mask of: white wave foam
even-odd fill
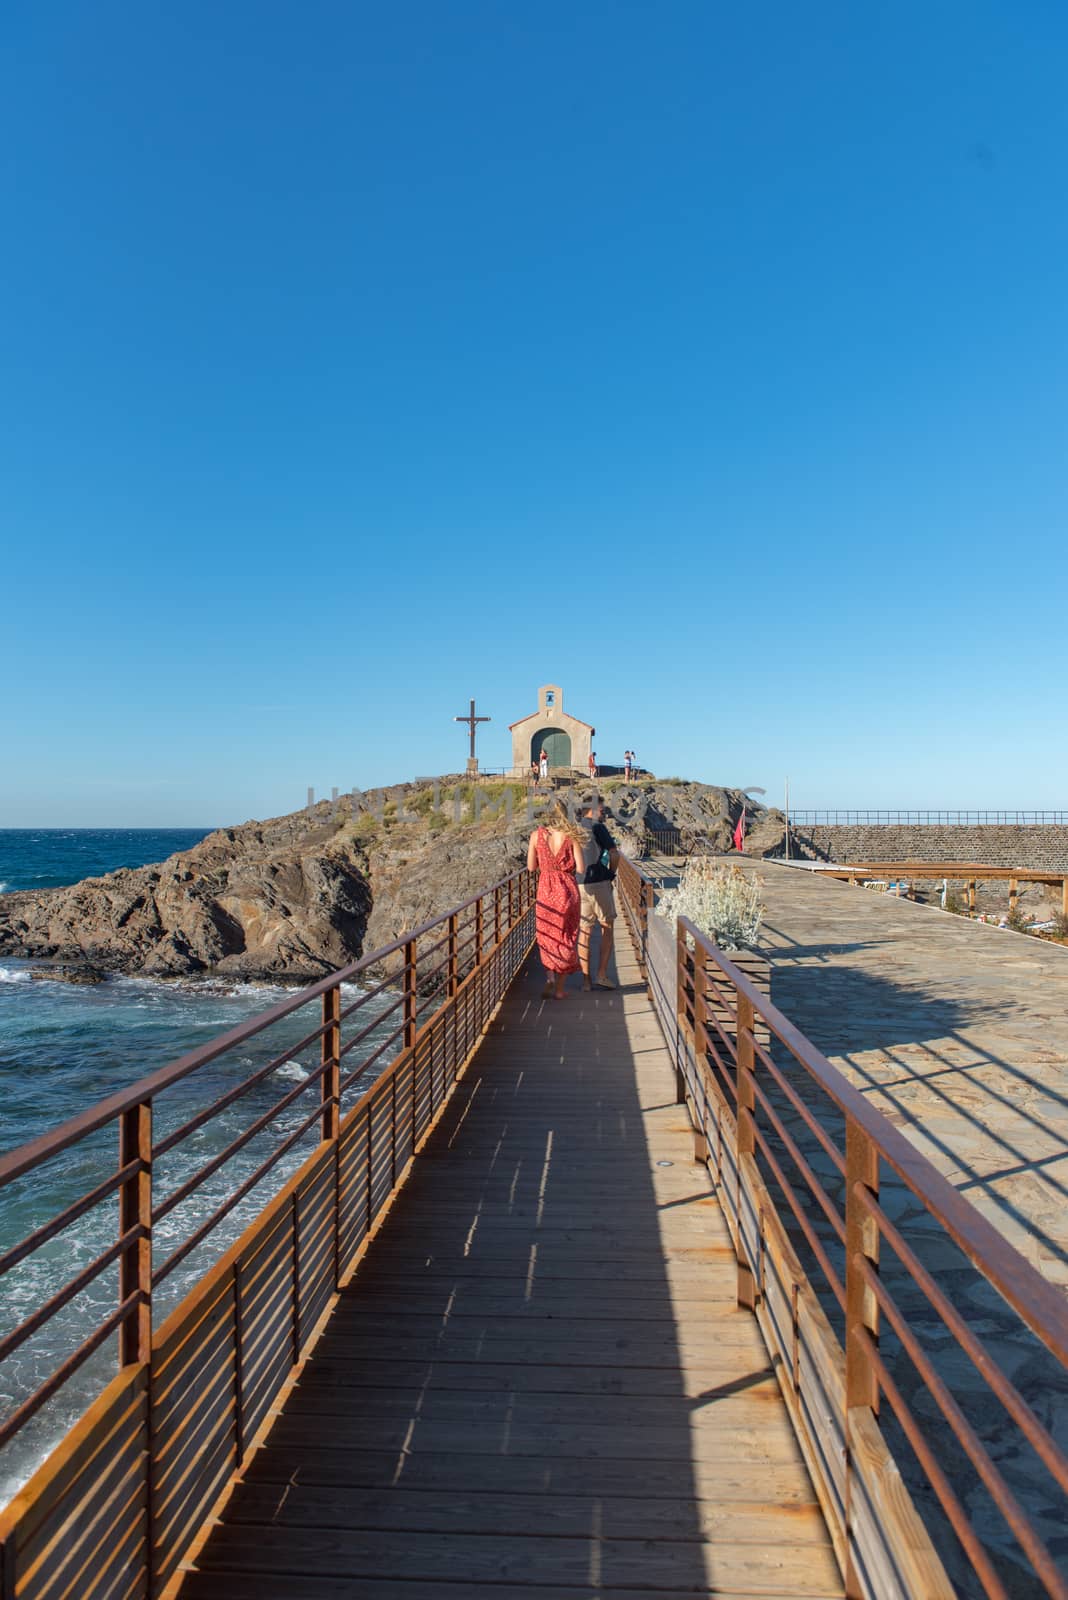
[[[279,1000],[294,997],[299,991],[297,987],[264,982],[242,981],[225,983],[225,980],[220,980],[224,987],[224,992],[234,996],[261,998],[265,1001],[265,1005],[275,1003]]]
[[[30,974],[28,970],[5,967],[0,966],[0,983],[7,983],[11,984],[26,983],[30,982]]]
[[[307,1080],[310,1074],[296,1060],[291,1060],[284,1063],[275,1070],[274,1076],[301,1081]]]
[[[232,998],[253,998],[261,1000],[265,1009],[283,999],[291,998],[300,991],[294,986],[261,981],[243,980],[224,977],[183,977],[171,979],[152,979],[136,976],[129,981],[163,987],[172,993],[176,991],[189,996],[210,996]]]

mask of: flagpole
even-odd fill
[[[786,822],[785,845],[785,859],[790,860],[790,840],[789,829],[790,825],[789,818],[790,814],[789,809],[789,779],[787,775],[785,782],[785,812]]]

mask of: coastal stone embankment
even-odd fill
[[[1068,826],[1039,825],[1021,826],[990,824],[967,826],[921,825],[819,826],[791,831],[791,852],[813,859],[845,863],[871,861],[956,861],[1068,873]]]
[[[53,976],[92,982],[92,974],[137,973],[160,978],[215,974],[244,979],[311,981],[385,945],[522,866],[529,834],[528,792],[524,784],[474,786],[445,778],[437,785],[407,784],[321,804],[275,819],[220,830],[161,864],[119,871],[65,888],[0,895],[0,955],[49,960]],[[646,826],[680,825],[689,841],[728,835],[743,798],[734,792],[700,784],[663,785],[647,782],[611,786],[610,800],[620,833],[632,843]],[[538,797],[539,808],[554,797]]]

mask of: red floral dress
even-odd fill
[[[536,936],[542,963],[547,971],[563,974],[579,971],[578,942],[580,915],[580,897],[575,875],[574,854],[571,840],[566,837],[557,853],[552,851],[547,830],[538,828],[535,838],[539,876],[536,900]]]

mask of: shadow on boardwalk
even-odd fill
[[[1028,941],[927,910],[779,871],[768,877],[774,1001],[859,1089],[1053,1282],[1068,1286],[1068,1086],[1063,1018],[1058,1012],[1068,967]],[[1068,1403],[1064,1372],[893,1173],[884,1170],[882,1202],[908,1242],[1047,1427],[1063,1439]],[[879,1270],[968,1419],[1052,1549],[1062,1556],[1065,1497],[887,1248]],[[940,1459],[1015,1599],[1045,1594],[967,1457],[939,1418],[934,1403],[893,1334],[884,1327],[881,1350],[913,1410],[940,1428]],[[883,1425],[918,1505],[962,1596],[984,1592],[966,1571],[944,1516],[908,1446],[885,1407]],[[845,1203],[841,1180],[787,1106],[784,1117],[838,1207]],[[775,1055],[839,1146],[843,1141],[841,1119],[780,1050]],[[833,1263],[841,1268],[841,1245],[813,1218]],[[822,1302],[836,1327],[839,1310],[826,1292]],[[807,1262],[807,1246],[793,1229],[796,1247]],[[814,936],[821,928],[837,936],[822,943]]]
[[[543,1589],[556,1600],[673,1594],[835,1596],[842,1593],[829,1543],[753,1318],[735,1307],[733,1256],[722,1218],[673,1095],[673,1078],[653,1015],[639,986],[542,1003],[533,969],[518,982],[285,1406],[182,1589],[183,1600],[379,1597],[383,1600],[497,1600]],[[628,950],[620,959],[624,980],[637,976]]]
[[[1041,1049],[1022,1007],[1010,994],[977,986],[953,996],[935,981],[925,986],[912,975],[884,975],[867,967],[836,964],[879,946],[878,940],[825,947],[787,943],[775,947],[774,1001],[835,1064],[841,1066],[887,1119],[908,1130],[935,1165],[982,1209],[1042,1271],[1068,1287],[1068,1239],[1063,1226],[1068,1207],[1068,1090],[1057,1052]],[[1007,1053],[1015,1026],[1021,1028],[1020,1052]],[[1049,1272],[1049,1263],[1060,1262],[1062,1272]]]

